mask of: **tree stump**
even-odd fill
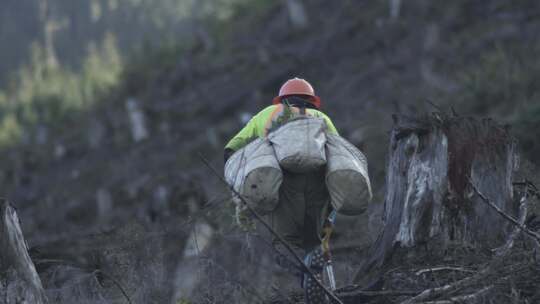
[[[503,243],[511,228],[509,223],[483,202],[472,186],[471,181],[478,190],[508,214],[514,216],[518,213],[519,203],[513,198],[512,177],[517,167],[517,159],[515,141],[506,128],[489,119],[477,119],[454,116],[450,117],[439,113],[434,113],[423,117],[414,118],[403,116],[394,116],[394,127],[391,134],[386,182],[386,192],[383,216],[383,229],[371,249],[369,257],[356,276],[356,281],[365,284],[373,284],[376,270],[387,263],[397,249],[408,251],[417,248],[427,249],[431,255],[443,257],[449,246],[459,244],[473,248],[481,248],[490,249]]]
[[[46,296],[39,277],[38,276],[35,267],[28,254],[26,242],[22,233],[17,214],[14,208],[10,206],[6,200],[0,198],[0,214],[1,218],[0,227],[0,302],[8,304],[29,303],[38,304],[47,303]]]

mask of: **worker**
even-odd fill
[[[321,232],[325,217],[331,207],[329,194],[325,182],[325,170],[324,167],[314,172],[304,173],[295,173],[283,170],[283,180],[279,193],[279,202],[274,211],[267,215],[267,219],[272,228],[290,244],[300,257],[304,257],[306,264],[317,277],[321,278],[324,264],[322,259]],[[312,85],[303,79],[295,78],[285,82],[279,91],[279,95],[273,99],[273,105],[267,107],[253,117],[242,130],[229,141],[225,148],[225,161],[234,153],[248,144],[255,139],[265,137],[274,130],[286,124],[291,116],[302,115],[323,118],[329,133],[338,133],[333,123],[327,115],[320,111],[321,105],[321,99],[316,95]],[[302,285],[306,296],[306,303],[328,303],[328,299],[320,289],[306,273],[300,273]],[[284,267],[289,267],[290,259],[286,259],[283,255],[286,251],[278,241],[274,239],[273,244],[282,254],[277,256],[277,263]],[[275,280],[276,294],[283,295],[286,288],[280,288],[290,284],[280,284]]]

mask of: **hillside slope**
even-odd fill
[[[18,208],[26,236],[50,297],[63,304],[84,297],[91,304],[106,298],[122,300],[122,296],[110,281],[90,275],[88,269],[104,269],[123,284],[136,303],[166,303],[180,287],[188,291],[202,282],[185,283],[187,277],[194,277],[193,263],[180,263],[183,258],[191,262],[189,235],[212,241],[213,251],[203,263],[211,261],[231,273],[242,261],[237,248],[245,248],[244,234],[232,225],[233,211],[224,188],[200,162],[198,154],[202,153],[219,169],[222,164],[222,146],[241,127],[244,119],[268,104],[283,81],[294,76],[310,79],[322,98],[324,111],[332,117],[341,133],[366,152],[376,193],[370,217],[339,218],[336,247],[344,249],[339,261],[350,261],[338,265],[341,285],[349,282],[364,250],[375,236],[379,225],[380,200],[384,191],[384,165],[392,113],[415,113],[452,108],[460,114],[490,116],[514,125],[525,157],[534,163],[538,162],[537,128],[540,124],[538,99],[540,88],[534,83],[540,74],[538,59],[540,52],[540,3],[536,1],[449,1],[442,3],[407,1],[402,4],[399,15],[392,17],[386,2],[342,1],[338,4],[329,1],[311,0],[305,6],[309,22],[305,28],[294,27],[285,6],[274,4],[253,14],[245,7],[229,25],[211,29],[210,42],[202,40],[191,49],[149,51],[134,57],[125,72],[123,83],[94,108],[74,115],[53,128],[44,127],[49,135],[45,143],[32,140],[8,149],[0,162],[2,170],[0,181],[6,197]],[[144,117],[147,136],[133,135],[134,116]],[[220,286],[216,281],[215,289],[227,290],[235,281],[222,274]],[[247,296],[249,291],[226,295],[230,301]],[[253,284],[252,292],[265,281],[261,279]],[[80,279],[74,288],[69,282],[74,278]],[[48,260],[60,260],[66,263],[47,263]],[[260,269],[245,270],[252,275]],[[215,291],[207,290],[206,294],[216,296]]]

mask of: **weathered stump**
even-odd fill
[[[514,140],[506,128],[489,119],[480,120],[460,117],[447,117],[441,114],[436,113],[420,118],[394,116],[395,124],[391,136],[386,183],[386,193],[383,217],[383,229],[370,251],[369,258],[356,276],[356,280],[366,284],[373,282],[375,271],[388,262],[397,249],[414,251],[419,248],[429,251],[430,255],[442,258],[449,247],[458,244],[466,247],[491,249],[503,243],[510,229],[508,222],[484,203],[474,190],[470,182],[474,183],[477,189],[504,211],[511,215],[517,215],[519,203],[513,199],[512,177],[517,167],[517,159]]]
[[[27,247],[19,222],[17,214],[14,208],[10,206],[6,200],[0,199],[0,277],[0,302],[8,304],[29,303],[38,304],[47,303],[46,296],[34,265],[28,254]]]

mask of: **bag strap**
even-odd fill
[[[303,116],[306,116],[307,112],[306,111],[306,104],[304,103],[300,103],[299,105],[295,105],[295,107],[299,108],[299,114]],[[292,106],[287,99],[288,98],[284,98],[282,103],[287,107],[291,114],[293,112],[291,108]]]

